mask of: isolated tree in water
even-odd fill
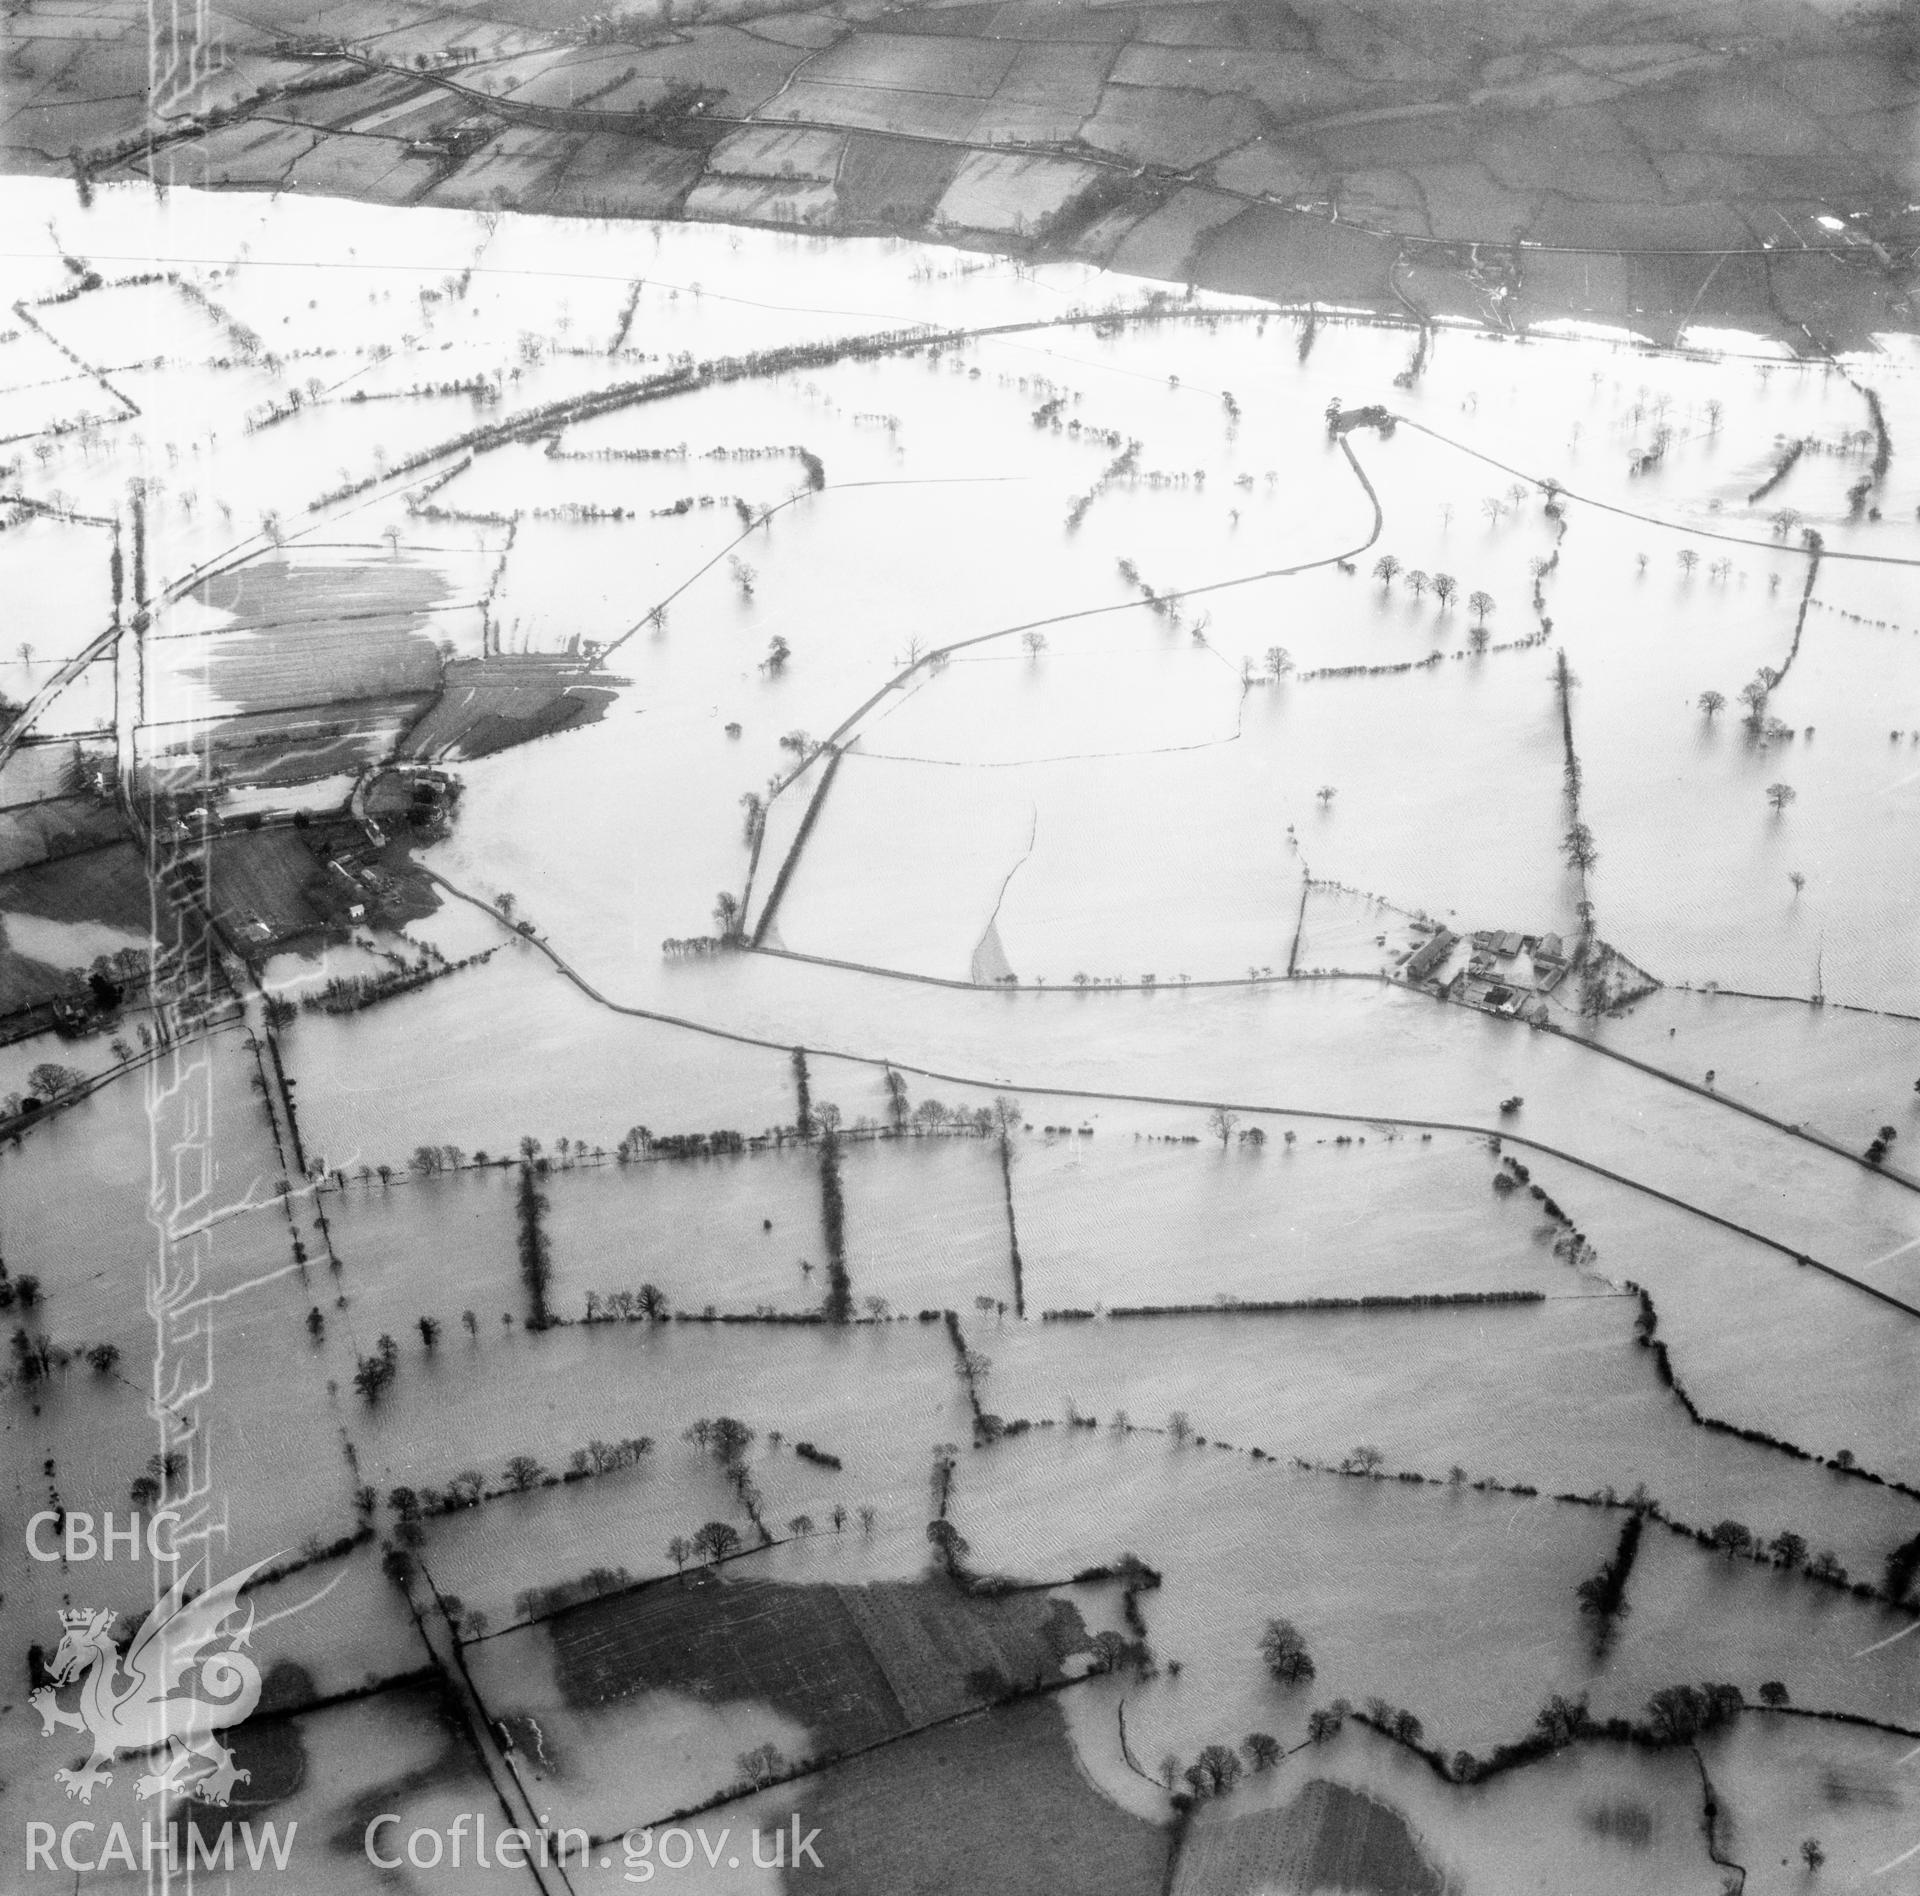
[[[884,1084],[888,1099],[888,1115],[896,1132],[904,1129],[911,1111],[911,1104],[905,1079],[897,1070],[889,1066],[884,1071]]]
[[[1315,1677],[1316,1669],[1299,1629],[1285,1618],[1273,1618],[1267,1622],[1259,1641],[1259,1649],[1263,1660],[1272,1676],[1283,1683],[1291,1685],[1307,1683]]]

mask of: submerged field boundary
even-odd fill
[[[1087,619],[1145,609],[1145,599],[1124,599],[1076,608],[957,639],[922,654],[901,667],[833,728],[817,749],[784,780],[768,799],[768,806],[799,780],[819,755],[830,752],[833,767],[853,739],[858,725],[880,704],[919,673],[936,671],[958,653],[984,644]],[[1344,433],[1335,441],[1364,493],[1372,511],[1372,523],[1365,539],[1354,547],[1296,564],[1204,583],[1158,595],[1162,604],[1299,574],[1356,560],[1376,544],[1385,528],[1385,515],[1379,497]],[[787,883],[788,874],[819,801],[816,796],[782,870],[752,943],[758,949],[769,919]],[[699,570],[708,571],[724,554],[724,550]],[[811,490],[780,505],[812,496]],[[606,649],[609,653],[623,641],[616,641]],[[623,639],[640,629],[636,624]]]
[[[1778,1004],[1789,1004],[1920,1024],[1920,1015],[1896,1010],[1792,994],[1780,994],[1734,989],[1718,985],[1709,986],[1677,981],[1668,985],[1676,991],[1703,994],[1711,998],[1728,998],[1749,999]]]
[[[1549,1022],[1543,1030],[1571,1043],[1621,1063],[1754,1120],[1788,1136],[1801,1139],[1905,1189],[1920,1192],[1920,1179],[1868,1158],[1827,1135],[1807,1128],[1803,1123],[1785,1122],[1762,1108],[1728,1096],[1697,1081],[1690,1080],[1646,1060]]]
[[[306,513],[329,518],[360,511],[459,471],[459,463],[498,447],[535,439],[580,421],[735,380],[765,379],[801,366],[956,347],[979,340],[1065,328],[1188,320],[1267,319],[1280,312],[1266,305],[1246,309],[1184,308],[1169,300],[1124,310],[1073,310],[1056,316],[946,330],[923,324],[887,329],[877,315],[866,318],[874,327],[820,343],[753,353],[743,358],[718,357],[660,375],[612,384],[534,407],[424,449],[387,474],[371,476],[308,502]],[[197,563],[164,585],[127,620],[116,619],[58,668],[0,734],[0,767],[6,763],[43,711],[130,629],[144,636],[157,605],[171,605],[205,582],[245,564],[278,543],[262,528]],[[648,622],[643,617],[609,652]],[[288,545],[302,540],[305,534],[288,534]],[[780,506],[804,498],[809,488]]]
[[[1808,1265],[1919,1321],[1919,1307],[1739,1221],[1569,1151],[1504,1128],[1378,1112],[1364,1113],[1298,1107],[1280,1104],[1029,1083],[1004,1078],[963,1074],[855,1051],[817,1047],[809,1050],[824,1057],[883,1070],[890,1068],[926,1080],[983,1091],[1015,1091],[1046,1098],[1148,1105],[1203,1112],[1216,1108],[1274,1118],[1295,1118],[1368,1126],[1390,1125],[1494,1139],[1554,1158],[1742,1236],[1797,1263]],[[582,993],[608,1011],[736,1044],[791,1056],[792,1041],[770,1038],[612,1000],[592,984],[549,943],[536,937],[523,937]],[[423,866],[421,873],[457,898],[499,920],[491,905]]]
[[[844,749],[830,745],[830,755],[797,828],[791,845],[780,866],[759,920],[752,933],[750,947],[759,949],[767,932],[776,922],[781,902],[844,758]]]
[[[961,991],[1083,995],[1098,992],[1158,993],[1169,991],[1269,988],[1305,982],[1352,980],[1398,989],[1405,987],[1389,975],[1362,970],[1328,970],[1299,974],[1218,977],[1172,981],[1091,981],[1083,987],[1068,983],[1027,985],[996,989],[972,981],[821,956],[783,947],[762,946],[756,939],[749,951],[787,960],[907,983]],[[1920,1192],[1920,1181],[1895,1167],[1872,1161],[1831,1137],[1720,1092],[1649,1061],[1551,1022],[1540,1029],[1584,1050],[1620,1062],[1651,1077],[1743,1115],[1786,1136],[1798,1138],[1907,1190]],[[1848,1011],[1884,1016],[1885,1011],[1856,1007]],[[1798,997],[1749,995],[1743,998],[1790,1000]]]
[[[1717,531],[1687,523],[1670,521],[1575,492],[1557,481],[1553,484],[1567,500],[1662,530],[1765,551],[1812,559],[1841,560],[1911,567],[1920,566],[1920,558],[1825,547],[1816,549],[1775,540],[1759,540]],[[1514,467],[1410,417],[1395,414],[1396,422],[1540,489],[1547,484],[1541,477]]]

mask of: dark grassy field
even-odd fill
[[[480,757],[599,718],[612,700],[614,680],[591,673],[579,659],[551,654],[510,654],[475,660],[455,661],[447,666],[445,689],[431,709],[407,735],[403,747],[406,756],[432,761],[455,757]]]
[[[0,942],[0,1018],[49,1003],[65,992],[71,981],[71,973],[21,955]]]
[[[804,1864],[788,1872],[787,1889],[837,1896],[1067,1896],[1076,1891],[1102,1896],[1159,1896],[1169,1846],[1167,1832],[1107,1801],[1080,1772],[1059,1702],[1044,1698],[1024,1701],[913,1737],[810,1780],[798,1808],[800,1835],[818,1829],[814,1848],[822,1867]]]
[[[394,927],[432,912],[438,905],[437,891],[413,866],[404,834],[378,852],[369,852],[356,824],[328,821],[304,830],[280,826],[228,831],[209,846],[204,895],[209,910],[226,939],[251,959],[315,933],[349,926],[351,905],[364,905],[368,922]],[[342,850],[350,852],[352,867],[374,871],[376,884],[352,883],[328,865]]]
[[[343,920],[351,897],[343,880],[330,875],[302,832],[277,828],[227,834],[214,841],[209,850],[205,893],[210,910],[224,934],[248,953],[261,952],[268,943]]]
[[[398,736],[430,709],[435,697],[424,692],[400,697],[358,698],[349,705],[302,711],[281,711],[224,719],[210,727],[207,740],[214,766],[230,784],[286,785],[345,772],[355,772],[388,756]]]
[[[1284,1809],[1217,1821],[1201,1816],[1183,1846],[1171,1896],[1255,1896],[1268,1889],[1370,1891],[1382,1896],[1457,1896],[1458,1886],[1426,1854],[1398,1811],[1366,1793],[1322,1779],[1312,1779]]]
[[[125,825],[117,810],[88,796],[59,796],[0,812],[0,874],[125,839]]]
[[[840,172],[839,201],[843,217],[854,226],[877,224],[901,227],[917,225],[929,217],[955,175],[962,154],[941,148],[858,134],[850,139]]]
[[[124,838],[0,875],[0,922],[13,913],[64,923],[97,923],[145,936],[151,923],[144,857]],[[65,992],[72,983],[73,971],[27,957],[0,936],[0,1016],[45,1004]]]
[[[548,1621],[562,1694],[576,1708],[605,1704],[648,1690],[678,1690],[715,1702],[762,1701],[809,1727],[819,1755],[870,1745],[981,1702],[984,1672],[1019,1686],[1061,1678],[1059,1658],[1087,1643],[1076,1611],[1039,1593],[977,1599],[936,1580],[865,1587],[791,1586],[766,1581],[721,1579],[700,1571],[679,1584],[655,1586],[582,1604]]]
[[[0,913],[19,912],[63,923],[95,923],[144,934],[150,923],[150,901],[143,854],[129,841],[122,839],[40,864],[26,866],[0,876]]]

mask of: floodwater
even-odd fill
[[[1178,300],[1162,321],[1046,327],[1073,308],[1138,312],[1148,287],[1077,268],[971,268],[903,244],[105,190],[87,213],[57,186],[15,183],[8,301],[62,286],[58,244],[111,276],[158,252],[212,301],[131,285],[44,308],[46,326],[113,381],[47,383],[37,339],[0,344],[14,408],[71,426],[21,480],[73,514],[9,533],[5,567],[35,649],[0,655],[0,691],[23,698],[104,625],[107,515],[143,473],[156,587],[226,554],[400,575],[457,653],[605,648],[619,694],[598,724],[465,764],[458,824],[424,859],[481,904],[511,892],[534,941],[454,898],[412,934],[486,963],[355,1015],[300,1014],[281,1035],[307,1151],[350,1181],[323,1199],[338,1262],[289,1252],[315,1212],[274,1202],[280,1167],[238,1032],[218,1040],[217,1440],[236,1536],[263,1550],[349,1530],[354,1485],[436,1484],[528,1452],[556,1473],[590,1440],[654,1439],[640,1465],[435,1519],[435,1579],[502,1625],[526,1589],[602,1566],[662,1572],[670,1538],[742,1513],[683,1428],[724,1408],[751,1421],[768,1523],[873,1505],[877,1524],[771,1550],[782,1578],[917,1570],[929,1446],[970,1432],[942,1326],[577,1325],[526,1338],[509,1172],[377,1180],[423,1145],[585,1152],[546,1178],[557,1307],[656,1282],[677,1311],[803,1313],[825,1289],[817,1150],[621,1168],[600,1159],[626,1135],[791,1127],[794,1046],[850,1124],[885,1114],[878,1062],[951,1106],[1020,1094],[1009,1191],[988,1139],[853,1140],[843,1155],[848,1270],[868,1315],[952,1307],[987,1358],[986,1407],[1054,1425],[961,1458],[954,1511],[981,1566],[1052,1580],[1131,1547],[1170,1575],[1144,1605],[1166,1672],[1128,1700],[1133,1748],[1149,1760],[1264,1728],[1297,1742],[1309,1703],[1262,1678],[1252,1644],[1269,1611],[1300,1619],[1333,1693],[1411,1703],[1449,1746],[1513,1737],[1550,1689],[1628,1708],[1675,1677],[1786,1678],[1798,1699],[1898,1719],[1915,1700],[1913,1645],[1860,1662],[1892,1622],[1866,1605],[1652,1536],[1625,1637],[1598,1665],[1572,1608],[1621,1517],[1547,1500],[1294,1471],[1374,1442],[1389,1466],[1587,1491],[1642,1482],[1679,1517],[1799,1532],[1869,1577],[1914,1524],[1904,1496],[1693,1427],[1632,1342],[1627,1278],[1653,1293],[1676,1371],[1708,1413],[1915,1480],[1912,1317],[1791,1260],[1800,1252],[1920,1302],[1920,1208],[1897,1145],[1880,1175],[1850,1158],[1883,1123],[1919,1138],[1911,1000],[1920,971],[1914,455],[1897,452],[1868,519],[1849,517],[1872,386],[1903,449],[1920,426],[1913,352],[1816,365],[1442,330],[1418,385],[1399,389],[1405,331],[1296,321],[1230,298]],[[12,1422],[18,1469],[117,1500],[158,1439],[144,1403],[147,1123],[138,1079],[120,1081],[3,1155],[0,1238],[11,1268],[40,1274],[60,1342],[115,1341],[139,1375],[65,1380]],[[1460,1795],[1350,1731],[1328,1766],[1405,1808],[1448,1863],[1497,1886],[1550,1858],[1577,1888],[1672,1887],[1699,1868],[1694,1806],[1637,1758],[1568,1761]],[[1630,1017],[1536,1032],[1362,978],[1285,982],[1287,967],[1374,967],[1410,911],[1468,929],[1576,932],[1585,899],[1603,936],[1668,987]],[[705,357],[911,324],[1018,331],[692,390],[419,471],[452,475],[411,512],[398,480],[328,498],[500,416]],[[1876,1739],[1768,1730],[1717,1747],[1759,1855],[1790,1850],[1775,1805],[1864,1858],[1894,1826]],[[312,1571],[317,1603],[273,1632],[331,1690],[420,1659],[366,1548]],[[305,1807],[339,1811],[388,1771],[414,1815],[472,1794],[430,1735],[338,1711]],[[1548,1302],[1460,1311],[1037,1322],[1046,1308],[1521,1288]],[[235,615],[187,602],[161,612],[149,715],[193,719],[214,701]],[[1583,885],[1567,868],[1557,648],[1577,675],[1569,712],[1598,861]],[[1526,1162],[1600,1254],[1575,1271],[1530,1200],[1494,1197],[1492,1139]],[[1122,1802],[1143,1795],[1117,1754],[1103,1684],[1071,1711],[1086,1768]],[[95,731],[115,717],[115,673],[100,664],[55,701],[44,731]],[[19,951],[79,963],[130,938],[7,915]],[[242,785],[235,811],[315,808],[345,793],[335,758],[313,782]],[[725,892],[778,953],[687,955]],[[1176,1408],[1237,1451],[1064,1426],[1069,1410],[1156,1427]],[[1412,425],[1329,444],[1321,416],[1330,402],[1387,402]],[[269,970],[284,993],[377,964],[345,946]],[[351,1378],[382,1334],[402,1345],[395,1388],[368,1406]],[[695,1720],[659,1708],[623,1739],[692,1753]],[[1736,698],[1760,666],[1786,671],[1755,731]],[[1317,920],[1296,938],[1306,878],[1344,885]],[[1798,643],[1806,525],[1826,540]],[[45,772],[27,756],[0,770],[0,806]],[[830,735],[846,754],[800,840]],[[1216,1102],[1266,1142],[1208,1140]],[[1820,1792],[1815,1754],[1867,1788]],[[1814,444],[1759,500],[1785,442]]]

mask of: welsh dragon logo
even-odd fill
[[[241,1611],[237,1595],[266,1562],[260,1561],[187,1601],[188,1570],[156,1604],[122,1656],[111,1639],[112,1610],[83,1608],[62,1611],[63,1634],[49,1669],[53,1684],[33,1691],[29,1700],[43,1717],[43,1737],[65,1727],[92,1735],[93,1753],[80,1767],[55,1772],[70,1797],[89,1804],[95,1787],[112,1783],[114,1759],[123,1754],[162,1754],[154,1770],[137,1778],[139,1799],[171,1793],[225,1806],[236,1784],[249,1780],[215,1733],[243,1722],[258,1704],[263,1682],[258,1666],[245,1651],[255,1620],[250,1604],[243,1625],[229,1635],[224,1629]],[[58,1690],[78,1682],[78,1710],[63,1709],[57,1701]],[[196,1690],[179,1691],[197,1669]]]

